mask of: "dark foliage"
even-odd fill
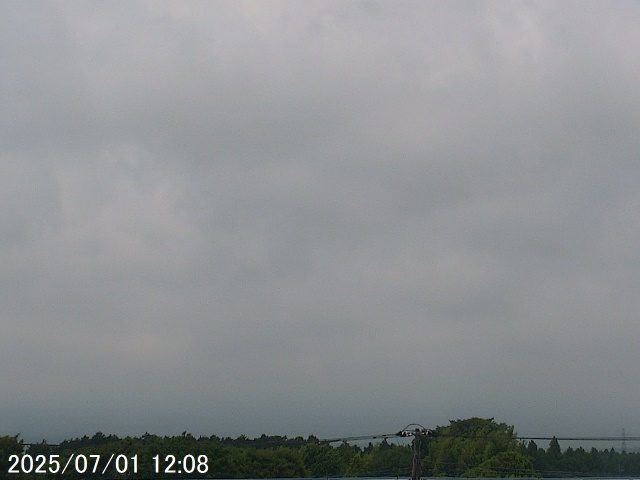
[[[32,445],[25,451],[23,443],[17,436],[0,436],[0,477],[21,480],[85,479],[240,478],[273,478],[387,476],[408,477],[411,473],[413,450],[409,439],[388,440],[362,447],[345,442],[338,444],[323,443],[315,436],[290,438],[264,435],[253,439],[243,436],[233,439],[214,436],[197,438],[187,432],[174,436],[159,436],[147,433],[139,437],[120,437],[97,432],[94,436],[67,440],[58,445],[50,445],[45,441]],[[619,453],[613,449],[601,451],[570,447],[563,451],[554,437],[546,448],[541,448],[534,441],[524,442],[518,440],[512,426],[489,419],[472,418],[452,421],[448,426],[435,428],[433,436],[422,439],[419,449],[423,476],[482,477],[519,477],[640,476],[640,453]],[[26,453],[45,470],[38,473],[34,471],[8,474],[11,455],[21,456]],[[60,471],[65,464],[69,466],[63,476]]]

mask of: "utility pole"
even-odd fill
[[[413,436],[412,444],[413,450],[412,473],[411,480],[420,480],[421,471],[420,456],[420,441],[433,435],[432,431],[420,426],[412,430],[404,430],[398,433],[399,435],[404,437]]]
[[[412,480],[420,480],[421,467],[420,462],[420,453],[419,449],[420,443],[420,438],[418,435],[414,435],[414,438],[412,442],[413,448],[412,476]]]

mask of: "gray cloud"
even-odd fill
[[[2,431],[35,441],[102,432],[125,434],[157,433],[351,435],[394,431],[413,420],[431,426],[472,415],[498,418],[531,435],[631,434],[637,427],[631,413],[636,408],[638,245],[638,102],[637,6],[632,3],[402,3],[206,3],[66,3],[61,5],[10,3],[2,5],[0,149],[0,262],[3,280],[0,362],[7,389],[1,394]]]

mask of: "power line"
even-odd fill
[[[482,438],[490,438],[490,436],[437,434],[434,430],[427,429],[418,424],[411,424],[399,431],[394,433],[329,438],[323,439],[318,439],[319,442],[324,443],[349,442],[353,441],[372,440],[414,436],[417,433],[429,437],[448,437],[481,439]],[[520,440],[545,440],[550,441],[554,439],[558,441],[586,441],[609,442],[624,442],[626,447],[626,442],[640,441],[640,436],[626,436],[623,431],[623,436],[573,436],[569,437],[547,436],[516,436],[515,439]],[[43,443],[23,443],[24,446],[39,445]],[[43,444],[52,447],[57,447],[61,444],[53,444],[45,443]],[[413,426],[420,427],[415,429],[409,429]]]
[[[396,433],[391,433],[371,435],[358,436],[329,438],[325,439],[320,439],[320,443],[327,443],[344,442],[377,439],[383,439],[399,437],[406,437],[418,435],[429,436],[433,435],[433,430],[427,429],[421,425],[416,423],[412,423]]]
[[[585,437],[559,437],[555,436],[551,437],[518,436],[517,436],[516,439],[521,440],[553,440],[554,438],[558,441],[610,441],[614,442],[627,441],[640,441],[640,436],[617,436]],[[469,437],[472,438],[480,438],[478,437]]]
[[[322,439],[318,440],[322,443],[329,443],[344,442],[357,441],[377,439],[383,439],[392,438],[400,436],[396,432],[391,434],[386,434],[366,435],[362,436],[340,437]]]
[[[420,425],[416,424],[411,424],[401,431],[394,433],[344,437],[338,437],[318,440],[323,443],[331,443],[357,441],[373,439],[382,439],[413,436],[415,432],[420,432],[423,434],[430,433],[426,436],[439,437],[449,437],[474,439],[491,438],[491,435],[462,435],[440,434],[420,426],[420,429],[412,430],[407,428],[413,425]],[[640,441],[640,436],[629,436],[625,435],[619,436],[569,436],[565,437],[555,436],[521,436],[513,437],[518,440],[546,440],[550,441],[554,439],[558,441],[586,441],[609,442],[619,442]]]

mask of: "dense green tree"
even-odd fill
[[[345,441],[335,448],[340,458],[340,470],[343,475],[352,476],[359,476],[365,474],[365,462],[362,455],[362,451],[358,446],[349,444]]]
[[[412,447],[387,441],[371,443],[364,449],[346,442],[335,445],[324,443],[314,436],[308,438],[264,435],[254,439],[242,436],[235,439],[213,436],[196,438],[188,432],[175,436],[159,436],[146,433],[140,437],[119,437],[98,432],[94,435],[64,441],[59,445],[48,445],[45,441],[30,446],[27,452],[31,455],[57,455],[62,466],[73,455],[100,455],[103,462],[100,471],[112,453],[138,457],[138,471],[136,475],[119,474],[112,466],[104,475],[75,473],[72,468],[65,473],[64,480],[76,480],[192,478],[241,478],[371,476],[409,476],[412,463]],[[519,476],[571,477],[580,476],[640,476],[640,453],[619,452],[612,448],[600,451],[594,448],[587,451],[580,447],[568,447],[563,452],[557,439],[553,438],[545,450],[532,441],[525,444],[518,441],[513,427],[490,419],[472,418],[452,421],[449,425],[436,428],[434,436],[421,441],[422,475],[498,477]],[[162,459],[171,454],[178,459],[188,455],[206,455],[208,470],[205,474],[155,474],[152,458],[157,455]],[[6,478],[7,461],[12,454],[21,455],[24,443],[16,436],[0,437],[0,460],[3,464],[0,478]],[[60,480],[60,475],[47,474],[9,475],[14,480]]]
[[[451,421],[449,426],[436,428],[434,439],[429,442],[427,460],[427,466],[432,475],[458,476],[470,469],[478,466],[500,452],[521,450],[522,446],[517,441],[513,427],[503,423],[496,423],[493,418],[483,419],[475,417],[471,419]]]
[[[539,475],[534,471],[533,464],[530,457],[526,456],[519,452],[511,450],[500,452],[475,467],[471,468],[462,474],[463,477],[522,477],[531,478]]]
[[[303,462],[311,476],[335,476],[339,474],[341,470],[341,459],[336,449],[327,444],[309,443],[301,448]]]
[[[307,473],[300,451],[285,447],[278,448],[258,449],[251,449],[247,450],[246,460],[248,463],[247,467],[250,472],[250,476],[258,478],[280,478],[305,477]]]
[[[11,455],[21,455],[24,451],[24,446],[23,441],[19,438],[19,434],[14,436],[0,436],[0,475],[7,475],[10,465],[9,460]],[[16,474],[11,474],[9,478],[18,479],[26,478],[22,475]]]
[[[411,469],[413,453],[410,447],[391,444],[385,440],[374,446],[366,458],[365,462],[365,466],[368,476],[393,476],[408,475]]]
[[[549,446],[547,450],[548,455],[556,459],[560,457],[562,453],[561,448],[558,441],[556,437],[554,436],[551,440],[549,444]]]

